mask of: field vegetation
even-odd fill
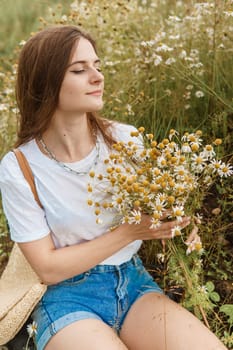
[[[75,24],[89,32],[97,39],[98,49],[105,78],[105,103],[103,116],[132,124],[138,127],[144,126],[148,133],[153,133],[158,140],[164,138],[172,127],[181,133],[201,130],[206,143],[218,138],[223,139],[218,154],[225,162],[232,162],[233,106],[233,66],[232,62],[233,44],[233,0],[209,0],[204,2],[188,0],[171,1],[159,0],[128,0],[110,1],[106,0],[52,1],[37,1],[32,4],[30,0],[11,1],[0,0],[0,43],[1,61],[0,84],[1,88],[0,103],[0,156],[6,153],[14,144],[17,121],[17,110],[14,97],[14,84],[17,67],[17,55],[24,42],[33,32],[52,24]],[[203,202],[195,204],[202,218],[199,229],[204,250],[201,255],[196,252],[186,255],[178,240],[172,245],[163,245],[158,241],[144,243],[141,255],[148,269],[169,295],[199,317],[229,348],[233,348],[233,270],[232,266],[233,246],[233,183],[232,176],[225,179],[219,179],[212,185]],[[0,262],[3,266],[11,249],[6,222],[1,211],[0,226]]]

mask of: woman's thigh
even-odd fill
[[[165,296],[157,293],[148,293],[137,300],[133,305],[127,315],[124,322],[120,333],[120,337],[126,346],[131,350],[188,350],[228,350],[208,328],[191,313]]]
[[[61,329],[58,333],[53,336],[45,348],[45,350],[111,350],[127,350],[127,348],[124,344],[112,329],[102,321],[95,319],[86,319],[77,321]]]

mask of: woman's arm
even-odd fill
[[[164,222],[158,229],[150,229],[150,217],[143,214],[141,223],[136,225],[123,224],[112,231],[107,232],[99,237],[90,241],[67,247],[56,249],[50,235],[35,241],[24,243],[19,243],[19,246],[34,270],[45,284],[54,284],[71,277],[84,272],[98,264],[135,240],[163,239],[171,238],[171,230],[177,223],[176,221]],[[182,222],[178,225],[185,228],[189,223],[189,218],[184,218]]]

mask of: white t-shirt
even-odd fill
[[[108,231],[112,227],[114,220],[118,214],[116,209],[109,211],[105,210],[102,214],[103,224],[97,224],[94,212],[95,208],[88,206],[87,201],[88,197],[87,184],[91,181],[89,174],[85,175],[79,175],[69,172],[60,166],[53,160],[49,158],[40,151],[35,140],[33,140],[19,147],[24,154],[29,163],[33,173],[37,190],[43,209],[41,209],[35,200],[30,188],[21,171],[17,161],[13,152],[10,152],[5,155],[0,164],[0,186],[2,197],[3,208],[9,224],[11,239],[16,242],[28,242],[40,239],[51,233],[54,243],[57,248],[72,245],[91,240]],[[108,157],[109,151],[101,136],[99,134],[99,151],[95,148],[92,151],[88,156],[77,162],[65,164],[77,171],[87,171],[94,164],[97,157],[97,151],[99,154],[99,158],[94,170],[98,174],[102,174],[105,168],[103,162]],[[118,265],[129,260],[138,250],[142,241],[135,241],[126,246],[102,262],[102,264]],[[131,139],[130,132],[136,128],[128,125],[118,123],[114,123],[114,127],[113,134],[116,140],[127,142]],[[100,181],[94,189],[95,200],[99,201],[108,195],[104,191]]]

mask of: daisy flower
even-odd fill
[[[162,222],[160,220],[153,217],[151,219],[151,224],[150,229],[154,229],[158,228],[161,224]]]
[[[34,320],[32,323],[27,325],[27,331],[29,335],[30,339],[34,334],[37,334],[37,324]]]
[[[198,98],[204,97],[204,92],[199,90],[200,91],[196,91],[195,94],[195,96]]]
[[[210,166],[213,170],[213,172],[217,172],[221,167],[222,166],[222,162],[223,161],[214,159],[213,161],[212,159]]]
[[[172,237],[173,238],[177,236],[181,236],[182,232],[181,234],[181,228],[179,226],[175,226],[171,231]]]
[[[204,154],[200,155],[202,154],[196,155],[198,154],[193,154],[191,160],[192,160],[192,164],[191,165],[193,170],[197,172],[202,172],[202,171],[204,168],[206,164],[207,159],[206,158]]]
[[[207,287],[203,285],[201,286],[199,286],[198,290],[202,293],[207,294],[208,292]]]
[[[223,163],[218,170],[217,170],[220,177],[227,177],[232,175],[233,173],[233,167],[231,165]]]
[[[177,206],[172,208],[174,218],[175,216],[177,220],[180,221],[181,221],[183,216],[184,216],[184,207],[182,206]]]
[[[199,236],[198,236],[191,242],[187,242],[184,244],[186,244],[188,248],[187,247],[186,253],[187,255],[194,251],[201,252],[203,251],[201,240]]]
[[[184,143],[183,144],[181,149],[183,153],[191,153],[192,151],[190,145],[186,142]]]
[[[200,153],[202,157],[203,156],[205,158],[213,158],[216,154],[214,150],[212,145],[206,145],[204,148],[203,152]]]
[[[134,210],[130,212],[128,219],[128,223],[131,224],[140,224],[141,220],[141,212],[138,210]]]

